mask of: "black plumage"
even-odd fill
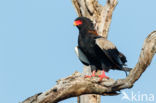
[[[85,17],[78,17],[73,24],[77,26],[79,30],[78,45],[75,49],[79,58],[82,63],[86,65],[90,65],[92,71],[100,69],[101,70],[103,70],[107,72],[111,69],[122,70],[124,70],[123,67],[127,61],[125,56],[122,53],[121,54],[113,43],[106,39],[101,36],[99,36],[94,28],[93,22],[89,19]]]

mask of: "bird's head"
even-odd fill
[[[84,17],[79,17],[75,19],[74,23],[75,27],[76,25],[80,31],[83,30],[94,30],[94,26],[92,21],[88,18]]]

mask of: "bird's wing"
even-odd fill
[[[81,62],[85,65],[89,65],[90,63],[88,59],[83,52],[77,45],[75,48],[75,50],[76,54]]]
[[[96,40],[96,44],[102,49],[107,50],[112,49],[116,49],[115,45],[111,42],[106,39],[101,37],[102,38],[97,38]]]
[[[119,67],[123,64],[120,58],[119,53],[115,45],[111,42],[104,38],[97,38],[95,42],[96,42],[96,44],[105,54],[110,61],[114,64],[120,68],[122,67]]]

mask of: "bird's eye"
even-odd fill
[[[76,20],[75,22],[74,20],[74,25],[77,26],[83,23],[82,22],[81,20]]]

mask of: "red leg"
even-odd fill
[[[100,79],[100,81],[104,78],[108,79],[110,78],[105,75],[105,71],[103,70],[101,75],[99,75]]]
[[[95,77],[95,73],[96,71],[95,70],[93,71],[91,76],[87,75],[85,75],[85,78],[88,78]]]

